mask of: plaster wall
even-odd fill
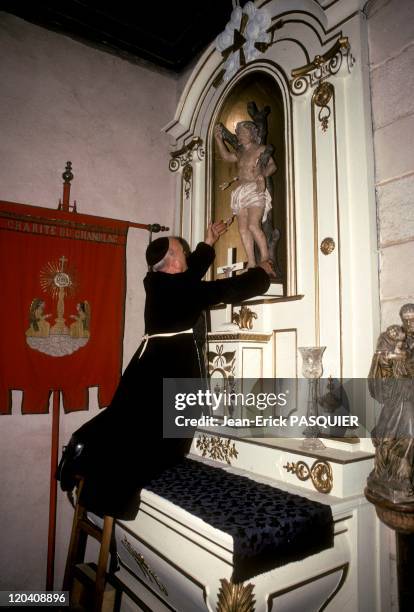
[[[381,330],[393,323],[399,322],[399,308],[405,303],[414,301],[414,280],[412,272],[414,261],[414,161],[412,146],[414,131],[414,73],[412,69],[414,61],[414,3],[410,0],[378,0],[367,4],[372,102],[375,157],[375,178],[376,186],[380,272]]]
[[[2,87],[0,102],[0,199],[54,208],[62,194],[62,174],[67,160],[72,160],[74,177],[70,200],[76,199],[79,212],[146,223],[158,222],[171,227],[173,223],[174,180],[168,169],[168,141],[160,130],[174,113],[176,100],[176,79],[92,48],[69,38],[38,27],[5,13],[0,13],[0,76]],[[49,494],[51,415],[20,415],[20,393],[14,393],[13,414],[0,419],[0,589],[45,589]],[[147,231],[130,229],[127,250],[127,291],[124,345],[124,368],[136,349],[143,331],[143,312],[144,298],[141,280],[145,274],[144,254],[148,239]],[[60,588],[72,514],[63,493],[59,490],[55,588]],[[67,442],[72,432],[97,412],[96,390],[91,389],[89,412],[60,415],[60,448]]]
[[[399,309],[403,304],[414,301],[414,281],[412,272],[414,261],[414,160],[412,152],[412,144],[414,136],[414,74],[412,68],[414,57],[414,3],[410,0],[375,0],[366,4],[368,24],[368,33],[374,144],[379,260],[379,276],[381,311],[381,331],[391,324],[399,322]],[[395,537],[394,532],[381,523],[379,527],[379,580],[383,610],[398,610]]]

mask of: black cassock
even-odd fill
[[[189,451],[191,439],[163,439],[162,416],[163,378],[198,378],[203,376],[202,347],[193,334],[179,334],[169,337],[150,338],[144,349],[143,341],[124,372],[110,406],[75,432],[76,439],[85,444],[83,456],[85,482],[81,499],[86,508],[100,515],[106,514],[125,519],[133,519],[138,511],[140,489],[153,478],[178,461]],[[143,281],[146,293],[145,316],[145,330],[148,335],[183,331],[195,327],[204,309],[218,303],[235,303],[264,293],[269,285],[269,277],[262,268],[254,268],[237,277],[212,281],[201,280],[214,259],[214,249],[205,243],[200,243],[188,259],[188,271],[176,274],[149,272]]]

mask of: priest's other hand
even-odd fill
[[[272,261],[270,260],[266,260],[261,262],[260,262],[257,267],[261,267],[271,278],[276,278],[276,276]]]
[[[208,226],[206,235],[205,242],[211,246],[213,246],[220,236],[226,232],[228,228],[227,224],[221,220],[222,221],[216,222],[211,222]]]

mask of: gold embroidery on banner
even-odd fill
[[[246,585],[242,584],[235,584],[225,579],[220,579],[221,586],[218,593],[218,600],[216,610],[216,612],[254,612],[256,603],[253,594],[254,585],[250,583]]]
[[[35,234],[42,234],[55,237],[66,237],[76,239],[116,244],[122,244],[117,238],[126,237],[127,229],[112,227],[106,227],[91,225],[86,223],[70,221],[65,219],[50,218],[12,212],[0,209],[0,219],[7,219],[7,224],[2,228],[12,231],[16,231]]]
[[[30,327],[26,331],[26,337],[48,337],[50,330],[50,323],[46,319],[52,315],[44,313],[45,302],[39,298],[34,298],[30,306],[29,313],[29,321]]]
[[[74,319],[73,323],[68,324],[64,316],[65,312],[65,296],[74,294],[77,286],[76,277],[76,272],[73,267],[65,267],[68,260],[63,254],[57,261],[48,262],[42,269],[40,273],[40,285],[44,293],[49,293],[54,301],[57,301],[55,322],[53,326],[48,320],[53,314],[45,313],[46,303],[42,298],[37,297],[33,299],[29,309],[29,327],[26,331],[26,341],[30,348],[54,357],[59,357],[71,354],[86,345],[90,336],[91,307],[87,300],[80,301],[77,305],[77,313],[69,315],[69,318]]]

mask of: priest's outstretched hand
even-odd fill
[[[213,246],[220,236],[226,232],[228,228],[227,224],[221,220],[222,221],[216,222],[210,222],[207,229],[205,240],[204,242],[211,246]]]

